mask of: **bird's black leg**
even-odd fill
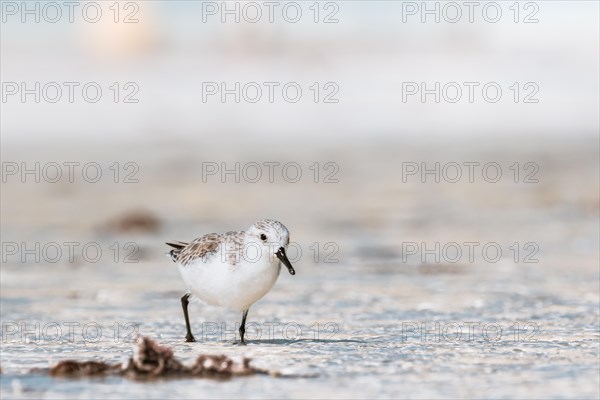
[[[188,300],[190,295],[189,293],[186,293],[181,299],[182,306],[186,325],[186,342],[194,342],[196,341],[191,332],[188,313],[188,309],[187,309],[189,302]]]
[[[245,332],[245,327],[246,319],[248,312],[248,310],[244,310],[243,313],[241,325],[239,329],[239,332],[241,340],[240,344],[245,344],[244,338]]]

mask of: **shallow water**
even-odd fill
[[[144,175],[138,185],[36,184],[7,183],[2,190],[2,224],[3,242],[95,242],[105,251],[98,262],[89,262],[78,253],[73,262],[64,258],[54,263],[9,256],[1,269],[2,345],[0,357],[2,398],[313,398],[428,398],[432,397],[491,398],[598,398],[599,394],[599,338],[598,204],[596,155],[585,142],[568,148],[550,143],[522,155],[501,149],[465,150],[461,160],[497,160],[508,166],[517,159],[540,162],[540,183],[529,186],[502,180],[499,185],[403,183],[399,178],[398,160],[443,159],[443,155],[418,147],[395,152],[383,148],[365,155],[359,148],[342,154],[330,149],[321,153],[340,164],[339,184],[227,184],[199,181],[198,162],[190,155],[184,169],[171,163],[169,148],[142,148],[136,158]],[[303,252],[294,263],[298,275],[283,273],[272,291],[250,309],[246,347],[233,344],[240,314],[195,303],[189,308],[197,343],[183,343],[185,329],[179,300],[184,288],[175,266],[164,256],[166,240],[188,240],[207,232],[239,229],[261,217],[276,217],[286,224]],[[142,383],[119,378],[68,380],[29,372],[33,368],[46,368],[63,359],[125,362],[132,354],[132,338],[139,332],[174,348],[176,356],[191,363],[199,353],[225,354],[237,359],[247,355],[257,367],[281,372],[284,377],[256,376],[225,381],[179,380]],[[473,262],[464,257],[456,263],[429,257],[424,263],[402,243],[468,242],[499,243],[504,255],[494,263],[477,254]],[[161,220],[159,232],[118,232],[102,230],[107,221],[131,209],[147,209]],[[515,242],[539,245],[533,264],[523,262],[528,250],[521,247],[517,262],[509,247]],[[125,262],[127,242],[137,244],[136,263]],[[111,247],[116,241],[122,249],[115,262]],[[85,155],[81,158],[100,159],[101,155]],[[319,255],[310,247],[317,242]]]

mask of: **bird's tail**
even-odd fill
[[[164,254],[169,257],[175,262],[176,262],[181,251],[184,247],[188,245],[188,243],[182,242],[178,241],[180,242],[174,243],[165,243],[169,246],[173,247],[173,249]]]

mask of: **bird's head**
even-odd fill
[[[260,258],[267,257],[277,263],[282,262],[286,267],[291,275],[295,275],[295,271],[286,255],[286,251],[289,244],[289,231],[283,224],[277,221],[269,219],[264,219],[253,224],[247,231],[246,243],[252,243],[258,245],[261,251]]]

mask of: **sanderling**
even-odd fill
[[[239,331],[242,344],[244,343],[245,323],[250,306],[263,297],[273,286],[279,275],[282,263],[286,266],[290,274],[294,275],[295,271],[286,255],[286,249],[289,243],[289,230],[278,221],[266,219],[254,224],[245,231],[234,231],[221,234],[212,233],[203,236],[189,243],[180,242],[166,244],[174,248],[168,254],[177,265],[188,290],[181,299],[186,326],[186,342],[194,342],[195,340],[191,332],[187,307],[190,300],[196,298],[208,304],[226,307],[242,312],[242,319]]]

